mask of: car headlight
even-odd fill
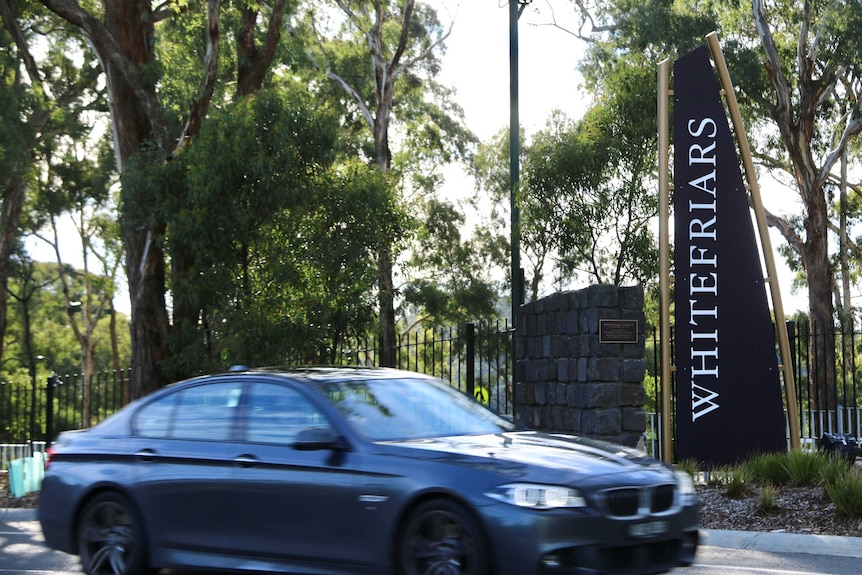
[[[528,483],[514,483],[500,486],[486,494],[490,497],[515,506],[536,509],[576,508],[586,506],[586,502],[577,490],[564,486],[534,484]]]
[[[696,492],[692,478],[687,472],[676,470],[675,474],[677,481],[679,496],[679,502],[681,506],[685,506],[694,505],[696,502]]]

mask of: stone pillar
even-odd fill
[[[643,288],[596,285],[582,290],[554,294],[521,307],[517,333],[516,380],[516,418],[524,424],[540,430],[589,436],[633,447],[637,446],[646,429],[645,398],[643,383],[645,372],[645,321]]]

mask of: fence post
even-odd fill
[[[467,387],[467,393],[471,398],[475,396],[475,324],[469,321],[466,325],[466,331],[465,335],[466,339]]]
[[[54,390],[58,377],[56,373],[52,370],[51,375],[47,378],[46,401],[46,438],[45,436],[46,447],[50,447],[54,432],[53,428],[54,428],[53,418],[54,412]]]

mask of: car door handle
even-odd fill
[[[244,454],[236,457],[233,459],[234,463],[238,464],[243,467],[253,467],[259,463],[259,459],[252,455],[248,454]]]
[[[144,449],[135,453],[135,457],[136,457],[146,462],[152,461],[156,459],[157,454],[154,450],[150,449]]]

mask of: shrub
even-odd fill
[[[813,452],[791,451],[785,455],[785,466],[790,484],[796,486],[802,487],[807,486],[816,486],[821,480],[821,474],[822,470],[830,458],[821,452]]]
[[[851,518],[855,518],[862,517],[862,476],[853,468],[846,468],[844,473],[836,477],[832,483],[827,483],[824,488],[826,495],[832,502],[840,513]]]
[[[698,461],[694,459],[685,459],[680,461],[676,464],[676,468],[687,473],[695,480],[700,470],[700,465]]]
[[[766,514],[771,512],[776,509],[777,505],[776,501],[778,493],[778,488],[771,484],[765,484],[759,489],[756,508],[759,513]]]
[[[729,466],[724,466],[722,467],[718,467],[711,470],[706,474],[706,482],[708,486],[715,487],[726,485],[732,474],[733,468]]]
[[[820,480],[825,487],[832,484],[845,475],[847,471],[851,469],[853,465],[847,460],[843,458],[831,456],[826,456],[820,471]]]
[[[768,483],[774,485],[786,485],[789,480],[787,468],[785,464],[787,460],[785,453],[768,453],[755,455],[745,463],[750,479],[760,483]]]
[[[744,466],[737,466],[730,469],[725,482],[726,495],[731,498],[741,498],[747,493],[748,485],[748,474]]]

